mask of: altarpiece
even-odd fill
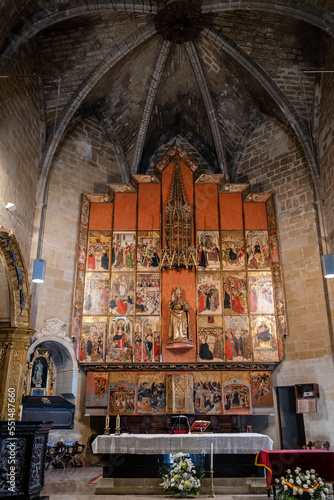
[[[246,414],[266,412],[273,405],[271,371],[282,360],[282,339],[287,333],[283,288],[274,203],[272,194],[252,194],[248,184],[227,184],[222,174],[203,174],[184,149],[174,145],[156,166],[153,175],[133,175],[128,184],[109,184],[107,195],[83,195],[79,239],[72,327],[72,336],[77,339],[77,359],[87,372],[87,414],[95,415],[114,414],[138,415],[186,412],[200,414]]]

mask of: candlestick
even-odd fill
[[[117,415],[116,420],[115,435],[120,435],[120,415]]]
[[[105,435],[110,435],[110,426],[109,428],[110,419],[109,415],[106,415],[105,428],[104,436]]]
[[[211,480],[211,491],[209,495],[210,498],[215,498],[214,488],[213,481],[213,472],[214,474],[213,467],[213,443],[211,443],[211,468],[210,472]]]

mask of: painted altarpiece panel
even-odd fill
[[[252,412],[251,394],[250,383],[247,384],[237,378],[233,378],[222,386],[223,402],[223,414],[251,414]]]
[[[248,280],[249,278],[249,306],[251,314],[274,314],[275,312],[274,302],[273,295],[273,290],[272,277],[271,273],[249,273]]]
[[[135,232],[114,232],[113,235],[112,263],[112,271],[132,271],[135,269],[136,259],[136,241]]]
[[[79,360],[84,363],[89,362],[104,362],[104,350],[107,322],[107,317],[84,317],[83,320],[81,334],[80,349]]]
[[[271,262],[270,251],[268,241],[268,231],[246,231],[247,251],[247,266],[249,270],[271,270]]]
[[[137,374],[124,372],[120,373],[111,373],[109,376],[109,414],[126,415],[132,415],[136,414],[137,392]]]
[[[198,282],[197,288],[198,292],[198,313],[208,315],[218,315],[222,314],[221,291],[221,280],[219,274],[204,274],[200,273],[197,278]]]
[[[177,373],[175,374],[166,374],[166,413],[194,413],[193,400],[193,373]]]
[[[86,407],[108,408],[108,373],[102,372],[87,372],[87,382],[86,403]]]
[[[83,315],[107,315],[108,309],[108,299],[109,279],[109,275],[105,273],[86,273],[85,290],[85,295],[83,307]]]
[[[266,406],[273,406],[274,402],[273,403],[272,381],[270,372],[252,372],[251,375],[252,402],[253,406],[257,407]]]
[[[127,317],[115,317],[110,319],[109,324],[109,328],[106,347],[106,362],[118,362],[120,361],[127,362],[132,362],[132,321]]]
[[[137,250],[137,271],[156,271],[159,269],[161,248],[160,243],[160,235],[158,231],[138,231]]]
[[[275,316],[251,316],[251,332],[253,344],[253,351],[254,361],[279,361],[277,337],[276,332],[276,325]]]
[[[251,361],[251,345],[249,325],[249,320],[248,316],[224,316],[225,328],[225,345],[226,361]]]
[[[222,316],[217,315],[213,315],[209,316],[199,315],[197,318],[197,331],[201,328],[222,328],[223,325]]]
[[[111,285],[109,301],[109,310],[111,314],[116,315],[128,315],[133,313],[133,306],[135,298],[134,293],[134,273],[113,273],[111,277]]]
[[[136,297],[136,315],[140,314],[147,315],[160,315],[160,274],[137,274]]]
[[[220,261],[219,238],[219,231],[197,231],[197,248],[198,270],[220,270]]]
[[[86,271],[110,271],[110,254],[111,236],[98,232],[89,232],[88,243],[87,260],[87,264]]]
[[[222,265],[224,271],[231,270],[235,271],[238,270],[245,271],[245,246],[244,235],[243,231],[238,231],[222,231]]]
[[[248,314],[247,293],[247,285],[246,276],[244,273],[228,274],[224,273],[223,280],[223,293],[224,313],[235,314]]]
[[[198,373],[194,372],[194,408],[195,414],[222,414],[222,404],[221,381],[221,376],[220,372],[203,373],[205,372]]]
[[[198,361],[212,362],[215,361],[224,361],[224,348],[223,333],[223,329],[217,328],[201,328],[198,333]]]
[[[166,397],[165,374],[160,372],[152,374],[153,373],[140,374],[138,377],[138,401],[137,405],[138,409],[138,414],[165,414],[166,410]]]
[[[136,317],[135,323],[134,346],[134,362],[160,362],[161,344],[161,323],[159,317],[146,317]]]

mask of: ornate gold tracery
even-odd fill
[[[192,244],[192,224],[191,207],[187,202],[183,184],[179,165],[176,163],[173,176],[171,192],[169,202],[166,206],[165,213],[165,247],[162,251],[161,260],[161,266],[169,269],[185,267],[187,269],[190,267],[196,266],[197,262],[196,255],[196,248]]]

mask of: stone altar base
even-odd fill
[[[147,495],[148,494],[161,494],[161,478],[102,478],[98,483],[94,494],[99,495],[122,494],[124,495],[129,494]],[[252,477],[245,477],[241,478],[214,478],[214,490],[215,494],[225,495],[232,494],[267,494],[266,482],[266,478]],[[209,494],[211,491],[211,478],[203,478],[201,481],[201,494]]]

